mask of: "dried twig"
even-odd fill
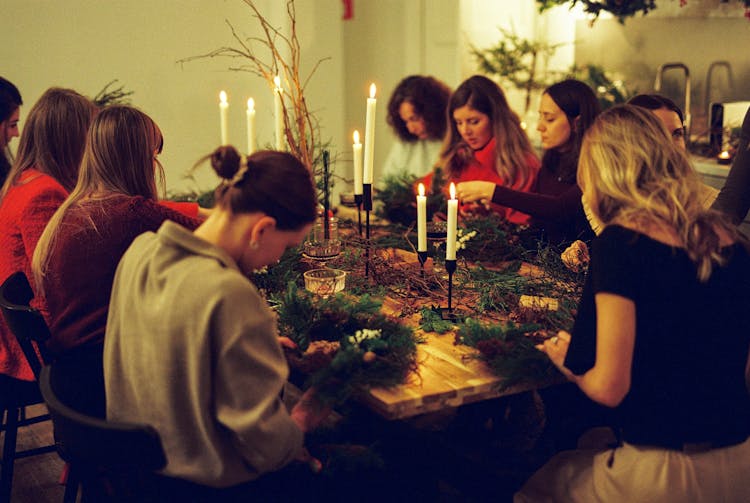
[[[202,55],[188,57],[177,62],[184,63],[199,59],[219,57],[247,59],[246,64],[229,68],[234,71],[246,71],[264,78],[271,89],[274,90],[274,77],[279,76],[284,84],[284,90],[282,94],[282,106],[284,113],[284,130],[289,151],[313,172],[323,149],[317,138],[319,134],[319,124],[314,114],[309,110],[304,94],[305,88],[313,75],[324,61],[331,58],[322,58],[316,63],[306,77],[300,76],[301,46],[298,38],[296,15],[294,0],[288,0],[286,6],[287,18],[289,22],[289,35],[285,35],[279,28],[273,26],[260,12],[252,0],[243,0],[252,11],[253,15],[260,25],[263,35],[244,38],[240,36],[234,26],[227,20],[233,37],[239,47],[223,47]],[[259,44],[269,53],[270,63],[257,55],[253,44]]]

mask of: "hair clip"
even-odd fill
[[[238,184],[243,180],[245,175],[248,170],[247,156],[242,155],[240,159],[240,166],[237,172],[232,179],[228,182],[230,186],[234,187]]]

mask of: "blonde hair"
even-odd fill
[[[119,194],[158,199],[157,181],[163,192],[164,180],[163,168],[154,155],[162,150],[163,139],[159,128],[148,115],[130,106],[117,105],[104,108],[92,123],[88,134],[76,185],[68,197],[53,215],[38,242],[32,260],[32,271],[38,291],[44,296],[43,282],[57,235],[67,211],[72,207],[85,208],[81,203],[88,199],[96,199],[85,206],[87,212],[93,210],[93,205],[105,205],[108,197]]]
[[[533,174],[529,166],[529,158],[535,155],[528,137],[522,128],[518,115],[511,109],[503,92],[495,82],[483,76],[475,75],[463,82],[450,97],[447,110],[448,128],[442,149],[439,165],[443,167],[450,176],[458,176],[473,160],[473,153],[470,147],[463,141],[452,115],[456,109],[467,106],[488,116],[492,126],[493,136],[496,140],[496,151],[495,170],[508,186],[524,185]]]
[[[54,178],[69,192],[75,185],[89,126],[95,116],[98,109],[91,100],[71,89],[57,88],[49,88],[31,108],[19,142],[18,153],[0,193],[0,200],[4,197],[26,169],[33,168]]]
[[[698,278],[705,282],[710,276],[713,264],[724,264],[721,252],[721,235],[739,239],[737,230],[720,213],[705,209],[699,196],[702,190],[701,178],[690,163],[683,149],[676,146],[658,118],[647,110],[631,105],[615,106],[602,113],[586,133],[582,147],[578,170],[578,182],[591,211],[605,226],[612,223],[631,223],[640,229],[658,229],[666,231],[676,239],[696,265]]]

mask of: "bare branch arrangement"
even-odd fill
[[[303,78],[300,67],[301,57],[301,46],[298,38],[294,0],[287,0],[286,9],[289,25],[289,34],[285,35],[280,28],[274,27],[268,19],[262,15],[252,0],[243,0],[252,11],[262,30],[263,36],[242,38],[230,21],[226,21],[238,46],[234,47],[222,47],[206,54],[187,58],[177,61],[182,63],[199,59],[219,57],[236,58],[246,60],[243,64],[228,68],[234,71],[244,71],[252,73],[265,79],[272,91],[275,87],[274,78],[279,75],[283,83],[282,106],[284,114],[284,131],[289,151],[309,168],[312,172],[322,154],[321,142],[315,138],[319,135],[319,127],[316,117],[309,109],[304,95],[305,87],[322,62],[331,58],[323,58],[316,62],[311,71]],[[258,45],[268,52],[268,59],[264,60],[254,48]]]

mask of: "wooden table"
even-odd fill
[[[409,376],[406,383],[392,388],[374,388],[363,394],[361,400],[372,409],[388,419],[403,419],[422,414],[435,412],[475,402],[514,394],[544,387],[564,381],[562,377],[555,381],[523,384],[499,390],[503,379],[493,373],[486,364],[477,358],[478,352],[471,347],[454,344],[455,333],[450,332],[444,334],[424,333],[425,343],[418,345],[417,351],[418,371]],[[418,326],[419,313],[405,322]],[[383,308],[387,312],[392,309],[387,298]]]

